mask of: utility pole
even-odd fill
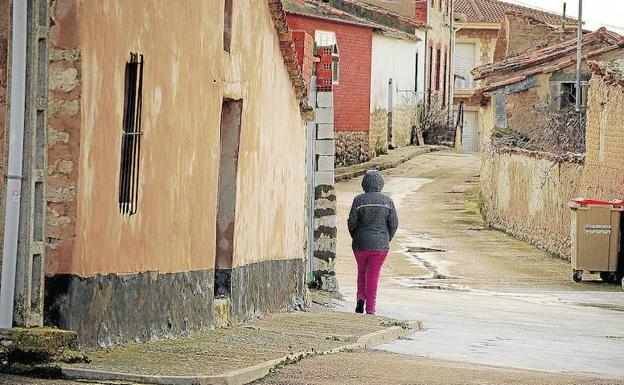
[[[577,31],[577,51],[576,74],[576,112],[580,114],[581,110],[581,100],[582,96],[581,87],[581,71],[582,49],[582,36],[583,32],[582,11],[582,6],[583,0],[579,0],[578,26]],[[578,121],[581,121],[580,116]]]
[[[567,4],[565,1],[563,4],[563,12],[562,23],[560,39],[561,42],[565,40],[566,19],[566,12]]]

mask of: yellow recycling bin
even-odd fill
[[[621,214],[624,209],[624,201],[620,200],[612,201],[604,201],[578,198],[569,202],[569,206],[572,210],[571,221],[571,230],[572,250],[571,261],[573,272],[573,279],[576,283],[581,281],[583,272],[598,273],[603,281],[612,283],[618,281],[623,266],[618,266],[620,246],[620,230]]]

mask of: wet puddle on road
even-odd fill
[[[401,243],[399,253],[403,254],[411,264],[427,271],[427,274],[410,277],[393,277],[392,281],[400,286],[412,288],[460,291],[467,291],[471,288],[447,281],[454,280],[466,279],[463,277],[450,275],[446,267],[448,263],[441,258],[448,251],[439,247],[435,247],[435,240],[427,234],[422,234],[410,237],[411,242]]]

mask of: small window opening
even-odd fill
[[[139,165],[141,145],[141,119],[143,72],[144,60],[143,56],[136,53],[130,53],[130,60],[126,63],[125,70],[125,85],[122,140],[121,147],[120,172],[119,181],[119,206],[120,212],[124,215],[133,215],[137,212],[138,198],[139,174]]]
[[[316,30],[315,33],[315,42],[318,47],[331,47],[332,51],[332,61],[331,65],[332,75],[332,84],[339,84],[340,72],[340,58],[336,35],[335,32],[328,31]]]
[[[560,94],[560,110],[567,110],[576,106],[576,85],[573,81],[568,83],[561,83]]]
[[[229,53],[231,44],[232,34],[232,22],[233,4],[233,0],[225,0],[224,9],[224,19],[223,42],[223,50]]]

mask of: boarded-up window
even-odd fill
[[[123,128],[121,148],[120,170],[119,179],[119,208],[121,213],[125,215],[132,215],[136,213],[138,201],[139,173],[140,168],[139,165],[141,145],[141,120],[142,98],[143,71],[144,61],[143,56],[135,53],[131,53],[129,62],[126,63],[125,70],[124,104],[123,119]]]

